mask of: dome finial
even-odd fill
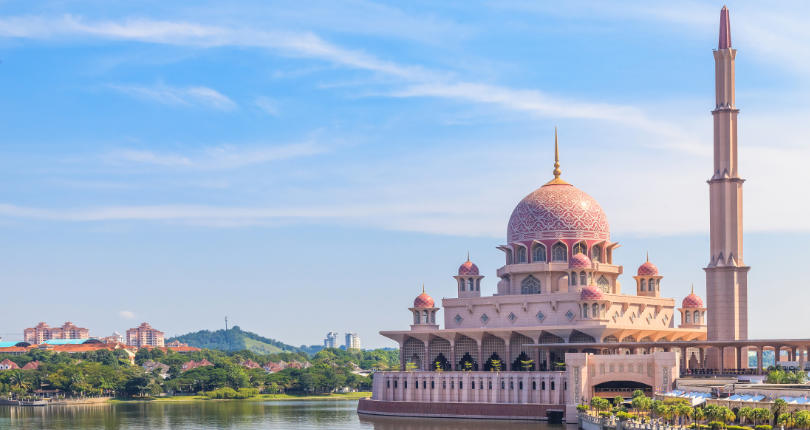
[[[470,260],[470,253],[468,249],[467,254],[467,260],[465,261],[469,262]]]
[[[694,294],[694,285],[692,282],[691,287],[691,294]]]
[[[425,287],[423,282],[422,285],[422,293],[425,293]]]
[[[561,184],[568,184],[560,178],[561,173],[559,159],[558,138],[557,131],[557,127],[555,126],[554,136],[555,154],[555,160],[553,174],[555,178],[544,185]]]
[[[647,250],[646,255],[646,261],[649,262],[649,253]]]

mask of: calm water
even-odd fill
[[[556,425],[539,422],[433,419],[358,416],[356,412],[357,401],[286,401],[282,402],[217,402],[126,404],[35,408],[0,407],[0,429],[102,429],[106,430],[133,429],[311,429],[439,430],[480,430],[487,429],[500,430],[575,430],[575,426]]]

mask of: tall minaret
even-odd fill
[[[707,326],[709,340],[747,339],[747,273],[750,268],[744,265],[743,256],[742,199],[743,180],[738,175],[737,118],[739,111],[735,105],[735,64],[736,50],[732,48],[728,8],[724,6],[721,11],[718,49],[713,52],[715,61],[716,105],[712,113],[714,121],[714,154],[713,175],[709,181],[710,193],[710,261],[705,269],[706,279],[708,319]],[[747,367],[747,359],[736,357],[732,347],[724,351],[724,368],[735,368],[741,363]],[[708,364],[713,367],[719,366],[719,357],[715,353]]]

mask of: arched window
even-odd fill
[[[641,279],[640,284],[640,289],[642,292],[645,291],[646,284],[646,280],[645,279]]]
[[[700,323],[699,316],[700,314],[698,310],[694,311],[694,323],[698,324]]]
[[[592,273],[588,273],[587,276],[587,281],[588,285],[591,285],[592,283]]]
[[[474,279],[470,278],[469,277],[467,283],[468,289],[469,291],[473,291],[474,281]]]
[[[565,244],[558,242],[553,245],[552,250],[552,261],[557,262],[563,262],[567,261],[567,248]]]
[[[429,314],[427,310],[424,310],[423,313],[423,318],[425,324],[429,323]]]
[[[465,281],[462,277],[462,279],[459,279],[459,285],[460,291],[465,291]]]
[[[588,318],[588,311],[589,307],[588,304],[583,304],[582,307],[582,318]]]
[[[420,324],[420,313],[419,311],[415,311],[414,314],[414,324]]]
[[[593,246],[591,252],[593,261],[602,262],[602,249],[601,245],[595,245],[597,246]]]
[[[580,285],[587,285],[586,273],[583,270],[581,273],[580,271],[579,281]]]
[[[608,292],[610,285],[608,279],[603,275],[597,280],[597,284],[602,291],[604,292]]]
[[[506,249],[505,253],[506,255],[506,264],[512,264],[512,253],[511,249]]]
[[[521,283],[521,294],[539,294],[541,291],[541,282],[537,279],[530,275],[524,279]]]
[[[533,249],[532,260],[534,262],[546,262],[547,260],[546,251],[546,247],[542,244],[535,244]]]
[[[594,318],[598,318],[599,316],[599,307],[597,303],[593,303],[592,306],[592,317]]]
[[[526,250],[527,249],[521,246],[518,246],[517,251],[517,259],[516,263],[525,263],[527,262],[526,258],[527,258]]]
[[[690,311],[686,311],[685,314],[685,323],[688,324],[691,322],[690,319],[691,313]]]
[[[585,243],[583,242],[579,242],[574,245],[572,254],[575,255],[579,253],[581,253],[587,255],[587,247]]]
[[[577,285],[576,284],[577,276],[576,272],[571,272],[570,280],[570,284],[573,286]]]
[[[476,291],[480,291],[480,279],[476,279]]]

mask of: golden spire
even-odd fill
[[[569,184],[560,178],[561,173],[559,160],[558,139],[557,132],[557,128],[555,127],[554,141],[555,147],[555,160],[553,174],[555,178],[544,185],[565,184]]]
[[[422,284],[422,292],[424,295],[425,291],[425,287],[423,282]]]
[[[468,249],[467,256],[467,260],[465,261],[469,262],[470,260],[470,253]]]
[[[694,294],[694,285],[692,282],[691,287],[691,294]]]
[[[646,261],[649,262],[649,253],[647,250],[646,255]]]

